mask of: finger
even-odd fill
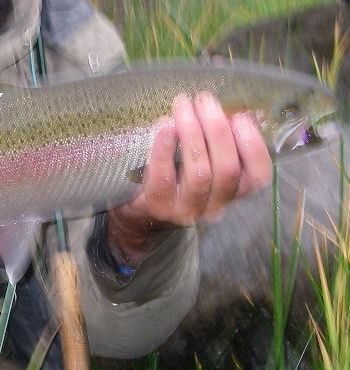
[[[241,166],[235,142],[229,122],[218,101],[210,93],[201,93],[195,101],[195,107],[201,123],[207,144],[209,154],[211,169],[213,176],[212,185],[212,189],[207,207],[208,211],[220,209],[226,202],[234,197],[239,183],[241,171]]]
[[[269,154],[263,138],[250,114],[235,114],[231,122],[231,125],[242,166],[242,173],[237,195],[239,196],[267,185],[271,179],[271,162]]]
[[[180,182],[180,187],[179,206],[184,215],[199,215],[205,207],[210,192],[211,182],[211,173],[210,164],[204,137],[200,123],[195,113],[194,108],[190,101],[185,96],[180,96],[175,103],[174,112],[177,134],[181,145],[182,165],[182,172]]]
[[[166,219],[171,213],[175,203],[176,197],[176,171],[174,161],[174,155],[176,148],[176,140],[175,129],[171,127],[165,127],[161,129],[156,138],[152,150],[150,163],[147,169],[144,190],[144,194],[147,206],[150,212],[159,219]]]

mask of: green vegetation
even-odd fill
[[[329,370],[335,369],[344,370],[350,369],[350,338],[349,334],[350,324],[350,206],[349,198],[350,179],[345,170],[345,149],[343,139],[340,144],[339,162],[338,162],[340,178],[339,198],[341,201],[338,224],[331,218],[332,230],[324,229],[314,233],[314,247],[319,277],[318,281],[311,278],[318,301],[317,309],[310,312],[311,344],[311,353],[312,369]],[[338,73],[350,44],[349,33],[341,34],[339,24],[336,22],[334,32],[334,46],[332,60],[328,65],[324,63],[319,64],[313,53],[313,57],[317,75],[321,82],[335,90]],[[334,251],[327,252],[327,245],[334,242]],[[328,257],[329,253],[335,257],[331,264]]]
[[[317,235],[315,232],[314,246],[319,276],[319,280],[315,284],[318,301],[318,310],[316,311],[319,317],[317,320],[314,314],[310,314],[310,326],[313,334],[312,351],[312,361],[314,369],[330,370],[334,369],[345,370],[350,369],[350,337],[349,335],[350,325],[350,222],[349,183],[347,182],[346,200],[344,202],[344,214],[343,224],[337,225],[332,221],[333,230],[325,230]],[[334,265],[330,268],[325,249],[329,238],[335,243],[335,250],[331,252],[335,255],[335,260]]]
[[[124,36],[128,53],[130,59],[145,59],[173,57],[192,57],[213,45],[224,35],[237,27],[253,24],[259,20],[281,16],[318,4],[332,3],[332,0],[221,0],[214,1],[210,0],[151,0],[147,1],[131,0],[125,2],[125,19]]]
[[[321,252],[324,248],[326,235],[322,235],[320,241],[315,235],[315,250],[321,286],[321,290],[319,298],[319,303],[324,321],[323,319],[319,324],[311,313],[311,328],[314,330],[318,345],[318,351],[313,359],[314,368],[328,370],[336,369],[343,370],[350,369],[350,338],[349,334],[350,324],[350,281],[349,276],[350,266],[349,249],[350,245],[349,232],[349,228],[343,233],[339,233],[339,229],[334,225],[334,230],[337,235],[338,240],[337,245],[338,250],[336,251],[337,259],[335,267],[331,274],[327,274],[327,265],[321,257]]]
[[[285,358],[285,333],[289,317],[290,310],[300,258],[301,252],[301,246],[300,242],[304,221],[304,208],[305,196],[304,192],[301,192],[298,207],[298,211],[295,218],[294,235],[293,245],[290,248],[292,252],[286,268],[282,268],[282,247],[279,232],[279,214],[278,177],[277,166],[273,165],[273,172],[272,194],[273,210],[273,229],[272,242],[271,265],[273,308],[273,315],[274,327],[269,359],[265,369],[273,369],[284,370],[288,368]]]
[[[317,59],[313,51],[312,50],[312,55],[318,79],[324,84],[334,90],[336,86],[338,74],[344,58],[344,56],[348,49],[350,45],[350,36],[348,30],[343,36],[341,33],[340,27],[338,22],[336,22],[334,30],[334,46],[332,58],[331,63],[327,64],[323,62],[320,64]]]

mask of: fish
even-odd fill
[[[53,219],[54,209],[62,209],[66,218],[86,217],[86,210],[101,211],[130,201],[141,188],[135,176],[148,162],[154,140],[161,127],[159,117],[171,116],[174,99],[178,94],[186,94],[190,100],[200,91],[207,91],[216,96],[228,116],[240,111],[253,111],[271,156],[278,158],[292,152],[303,146],[319,141],[318,125],[337,111],[337,101],[333,93],[311,76],[245,61],[236,61],[219,66],[209,66],[196,63],[171,63],[154,66],[139,66],[120,73],[36,88],[3,88],[0,101],[0,256],[9,267],[12,261],[34,235],[39,224]],[[11,279],[17,281],[23,272],[23,264],[18,263],[18,268],[12,268]]]

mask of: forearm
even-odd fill
[[[143,247],[147,252],[144,253],[138,263],[129,265],[129,268],[121,268],[120,264],[127,262],[120,259],[119,254],[122,249],[119,244],[120,238],[113,239],[113,245],[107,241],[108,236],[107,227],[109,222],[108,215],[104,214],[97,217],[95,224],[95,229],[88,243],[87,252],[91,270],[99,287],[103,293],[108,299],[119,302],[138,301],[143,300],[145,296],[162,294],[162,291],[167,289],[168,284],[175,279],[179,271],[183,269],[185,265],[193,263],[193,269],[197,264],[188,257],[188,253],[192,255],[197,248],[197,232],[194,227],[188,228],[172,228],[155,232],[149,235]],[[111,253],[114,249],[114,255]]]
[[[151,217],[146,217],[136,210],[130,208],[128,204],[122,207],[109,210],[107,214],[106,237],[106,241],[110,250],[112,255],[118,260],[122,259],[123,262],[130,265],[138,265],[151,254],[153,250],[157,247],[154,242],[156,239],[159,243],[159,235],[164,231],[176,228],[175,226],[168,223],[158,221]]]

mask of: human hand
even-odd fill
[[[175,127],[167,126],[160,130],[153,147],[150,162],[146,171],[143,191],[136,199],[129,203],[109,211],[108,238],[110,245],[116,244],[127,255],[131,255],[135,259],[141,259],[146,250],[145,242],[152,232],[176,225],[181,226],[192,225],[201,219],[214,220],[223,210],[225,205],[232,200],[243,196],[267,184],[271,176],[271,163],[267,148],[253,118],[247,113],[239,113],[228,119],[216,99],[208,93],[200,93],[192,103],[184,96],[177,97],[174,108]],[[178,174],[175,167],[174,156],[178,140],[181,145],[181,165]]]

